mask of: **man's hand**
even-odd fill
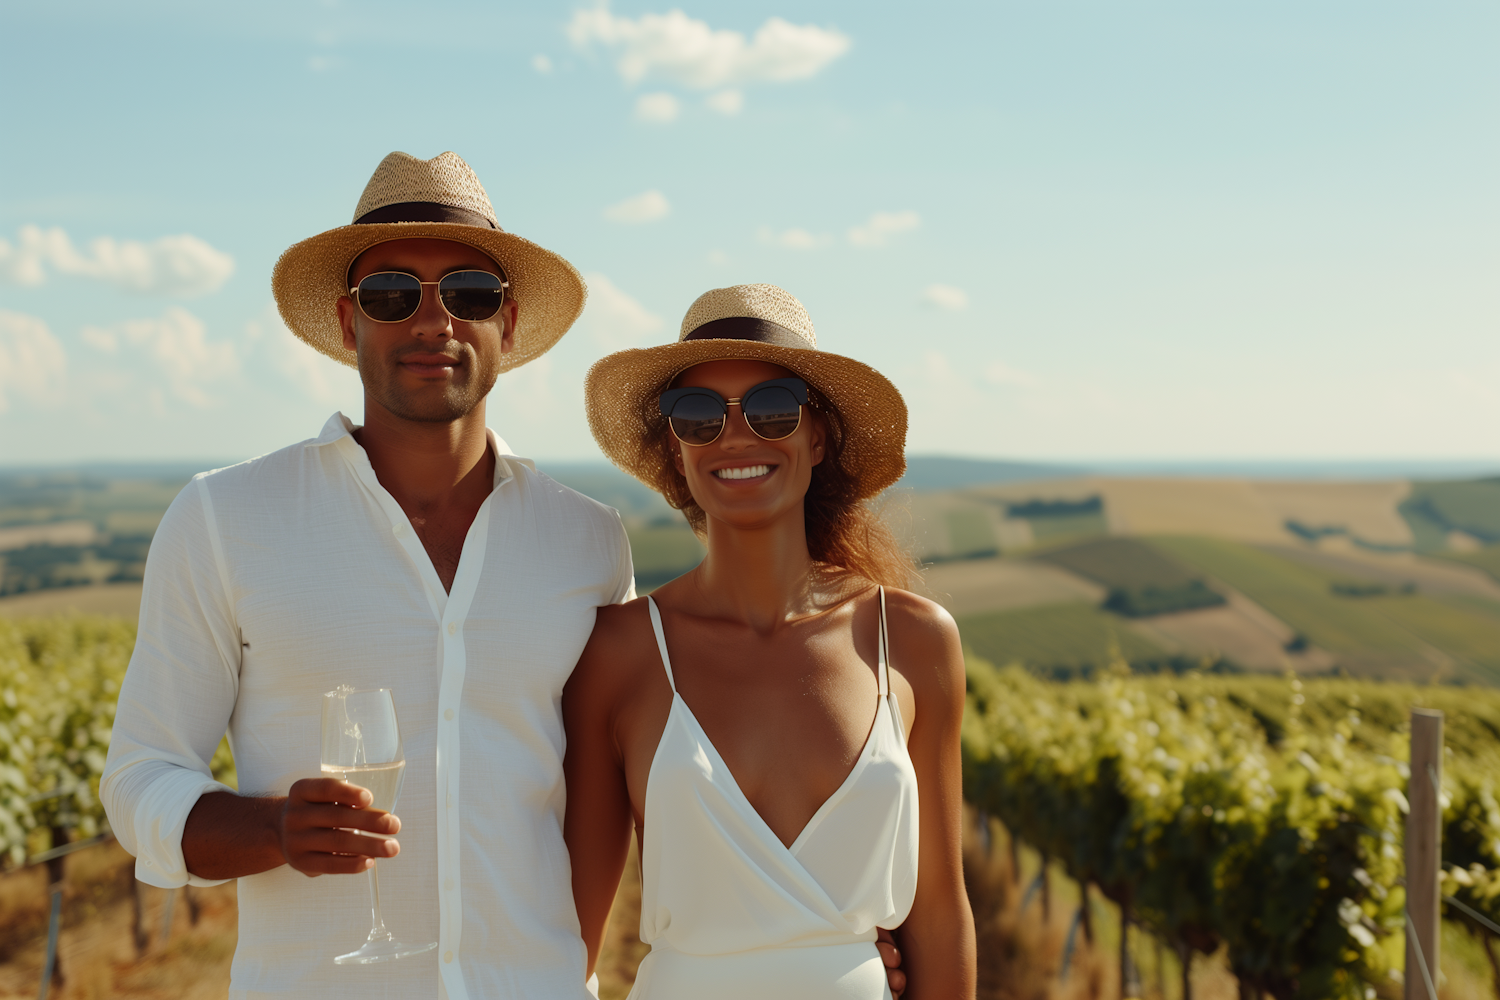
[[[290,866],[310,877],[326,874],[350,874],[362,872],[372,866],[377,858],[391,858],[399,853],[399,844],[393,837],[400,829],[400,821],[394,814],[371,808],[372,796],[368,790],[335,778],[301,779],[292,785],[278,817],[277,830],[282,854]]]
[[[400,820],[392,814],[369,808],[371,796],[367,790],[334,778],[297,780],[287,796],[252,797],[225,791],[202,794],[187,818],[182,839],[183,856],[189,873],[208,880],[231,879],[260,873],[287,864],[311,877],[334,873],[356,873],[366,870],[376,858],[391,858],[399,852],[398,842],[390,837],[400,830]]]
[[[893,997],[898,998],[903,994],[906,987],[906,976],[901,967],[901,956],[891,931],[883,928],[877,928],[877,949],[885,966],[889,985]]]

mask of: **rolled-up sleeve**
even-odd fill
[[[207,483],[200,477],[189,483],[171,505],[153,540],[145,571],[140,622],[135,647],[120,693],[100,795],[114,834],[136,861],[136,878],[162,888],[218,884],[188,873],[180,845],[188,814],[204,792],[233,790],[212,779],[209,763],[227,727],[237,696],[241,645]]]

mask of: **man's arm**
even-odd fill
[[[233,792],[213,779],[208,764],[226,729],[238,693],[240,637],[217,556],[219,545],[210,530],[210,507],[203,481],[195,478],[175,499],[157,529],[147,561],[140,619],[134,651],[119,696],[100,796],[113,830],[126,850],[137,858],[136,878],[165,889],[206,880],[191,875],[182,858],[181,840],[188,815],[202,794]]]
[[[119,698],[100,795],[115,835],[135,859],[138,879],[163,888],[209,883],[264,871],[287,862],[309,874],[364,870],[372,857],[391,857],[398,849],[394,841],[345,832],[352,828],[388,835],[400,828],[396,817],[363,807],[369,797],[361,790],[329,778],[297,782],[286,797],[240,797],[211,776],[209,762],[226,729],[238,695],[241,640],[217,540],[213,535],[212,501],[204,481],[194,479],[174,501],[156,533],[148,558],[137,641]]]

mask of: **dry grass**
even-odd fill
[[[599,976],[601,1000],[623,1000],[630,991],[639,964],[650,949],[638,938],[641,891],[639,852],[633,834],[625,870],[611,911],[605,939],[596,967]]]
[[[230,964],[238,936],[234,883],[198,890],[178,893],[169,938],[161,940],[167,893],[134,882],[132,860],[114,843],[78,852],[68,858],[59,954],[60,981],[55,978],[50,994],[51,1000],[205,1000],[227,994]],[[0,876],[0,943],[0,1000],[36,997],[44,959],[47,898],[45,868],[35,867]],[[137,892],[148,937],[144,954],[138,952],[134,938]]]
[[[1288,653],[1285,648],[1295,634],[1286,625],[1242,595],[1223,587],[1228,601],[1225,606],[1160,615],[1130,623],[1133,627],[1172,652],[1222,656],[1243,667],[1256,670],[1282,671],[1292,669],[1300,672],[1326,670],[1335,662],[1325,651],[1315,649],[1297,653]]]

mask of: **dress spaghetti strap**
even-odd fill
[[[675,695],[675,683],[665,641],[664,632],[658,608],[651,597],[647,596],[649,613],[661,660],[671,687]],[[882,610],[882,630],[884,629],[883,608]]]
[[[885,698],[889,692],[888,669],[889,642],[888,636],[885,595],[883,585],[879,590],[880,620],[880,628],[878,648],[878,693],[881,698]]]

